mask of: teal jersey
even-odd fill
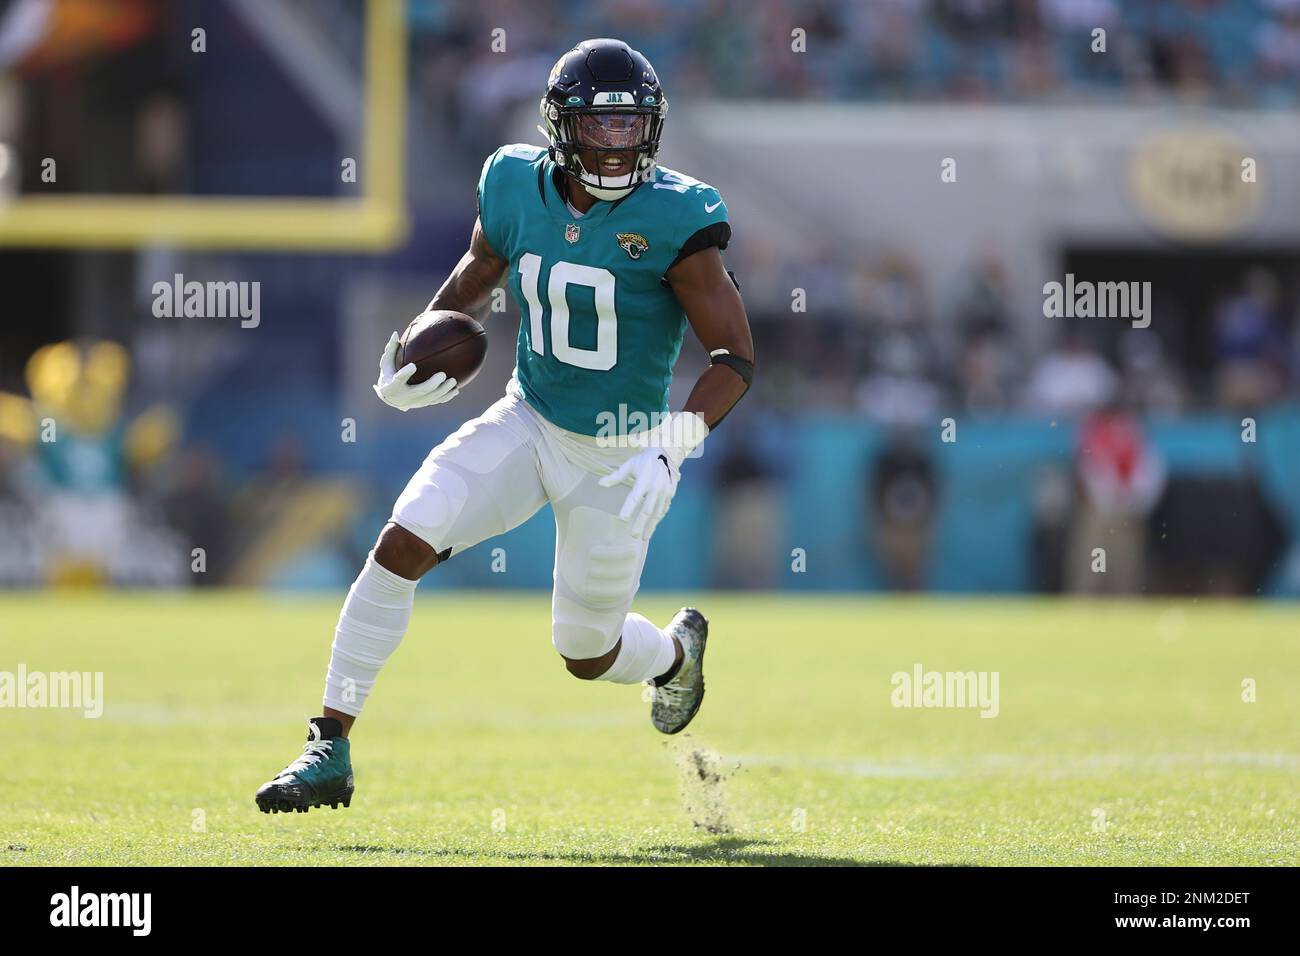
[[[653,177],[619,201],[599,201],[582,217],[571,213],[554,179],[559,175],[545,148],[519,144],[501,147],[485,161],[478,188],[479,216],[488,245],[510,263],[509,287],[522,312],[517,344],[515,377],[526,401],[556,426],[584,435],[607,435],[639,431],[667,410],[668,390],[687,324],[686,317],[663,276],[678,259],[713,244],[725,249],[730,237],[726,206],[714,187],[660,166]]]
[[[126,470],[125,457],[125,428],[118,424],[102,434],[93,435],[59,432],[56,441],[36,445],[38,459],[48,480],[59,489],[80,494],[96,494],[118,489],[123,485]]]

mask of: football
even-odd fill
[[[416,384],[426,381],[438,372],[443,372],[462,388],[471,382],[483,365],[487,349],[486,330],[471,316],[455,311],[425,311],[413,320],[401,336],[395,365],[399,369],[413,362],[418,369],[408,382]]]

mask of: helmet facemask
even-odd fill
[[[561,108],[543,98],[541,106],[547,127],[541,130],[550,138],[552,159],[569,175],[578,180],[589,193],[601,200],[612,201],[626,196],[641,182],[647,181],[653,176],[666,102],[653,107],[634,107],[614,109],[602,107]]]

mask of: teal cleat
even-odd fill
[[[259,789],[255,798],[258,807],[263,813],[301,811],[328,804],[335,809],[340,802],[347,808],[354,791],[354,780],[350,760],[350,741],[341,735],[341,725],[336,719],[321,717],[310,719],[308,741],[301,756]]]

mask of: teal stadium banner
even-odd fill
[[[1049,469],[1070,473],[1077,440],[1077,421],[1028,418],[958,421],[956,442],[942,442],[939,426],[918,445],[933,464],[938,497],[924,581],[927,590],[952,593],[1018,593],[1032,591],[1038,577],[1032,545],[1035,487]],[[853,416],[810,414],[785,422],[780,433],[766,436],[780,451],[760,458],[781,463],[770,480],[778,517],[774,586],[795,591],[884,590],[885,577],[871,546],[874,519],[870,503],[872,463],[889,438],[887,431]],[[225,404],[218,415],[196,410],[191,422],[192,437],[221,449],[229,469],[254,471],[277,436],[291,429],[302,441],[314,471],[351,473],[365,490],[365,508],[355,516],[352,553],[316,551],[281,569],[268,584],[286,587],[346,587],[355,575],[356,552],[364,554],[406,479],[432,447],[460,423],[455,416],[378,424],[368,429],[363,448],[339,443],[337,418],[299,393],[292,402],[257,402],[258,415],[240,415]],[[1252,472],[1267,502],[1287,531],[1291,546],[1262,592],[1268,597],[1300,596],[1300,408],[1291,405],[1258,414],[1254,442],[1243,442],[1240,416],[1194,415],[1144,421],[1148,441],[1164,462],[1170,477],[1240,477]],[[707,442],[702,457],[688,462],[670,513],[659,526],[642,578],[645,589],[701,589],[718,580],[721,495],[717,470],[738,430],[722,427]],[[446,563],[422,582],[421,588],[550,588],[555,529],[548,509],[520,527]],[[499,548],[507,571],[494,570],[494,548]],[[267,408],[279,408],[279,418],[266,415]]]

